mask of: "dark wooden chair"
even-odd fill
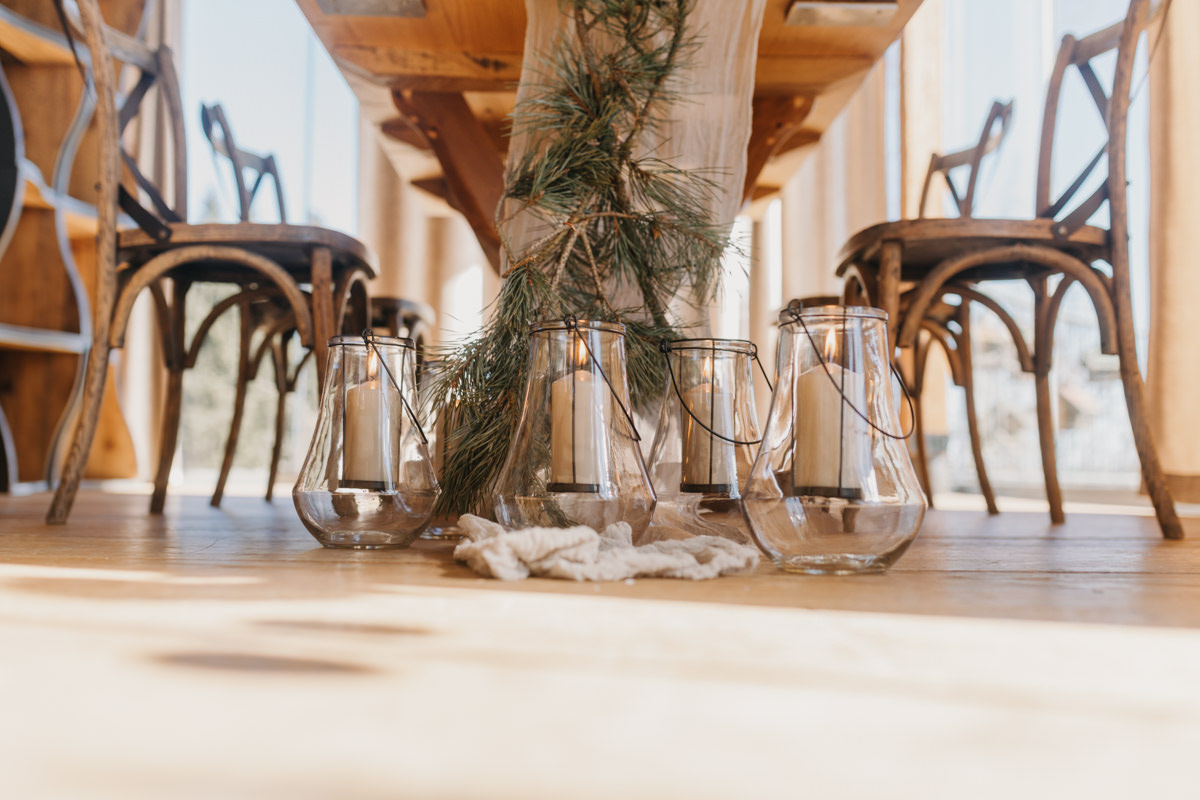
[[[876,225],[853,236],[840,253],[838,272],[857,285],[854,291],[888,312],[893,342],[902,348],[915,348],[929,309],[945,295],[947,285],[966,287],[984,297],[983,287],[992,280],[1023,280],[1032,290],[1034,301],[1033,343],[1027,347],[1036,387],[1039,430],[1046,489],[1053,523],[1064,520],[1057,476],[1049,383],[1054,325],[1065,292],[1077,283],[1087,291],[1099,319],[1102,352],[1119,355],[1121,377],[1143,478],[1165,537],[1175,539],[1183,535],[1152,439],[1137,359],[1131,310],[1126,183],[1126,134],[1135,51],[1148,14],[1149,0],[1131,0],[1125,20],[1084,38],[1064,37],[1047,91],[1036,184],[1036,207],[1033,219],[919,219]],[[1057,141],[1063,86],[1068,77],[1082,81],[1102,123],[1104,144],[1077,177],[1057,197],[1051,196],[1055,146],[1079,148],[1079,143]],[[1106,203],[1109,225],[1088,224]],[[1110,65],[1111,91],[1098,76]]]
[[[169,470],[176,448],[182,396],[182,377],[203,338],[203,325],[190,345],[184,337],[188,289],[196,282],[228,282],[247,298],[268,288],[282,293],[302,343],[314,350],[319,374],[323,379],[325,347],[346,313],[354,288],[374,276],[375,258],[364,245],[346,234],[311,226],[248,223],[190,225],[186,220],[186,151],[178,86],[169,48],[154,48],[106,27],[94,0],[78,0],[79,17],[97,103],[99,221],[97,278],[92,311],[94,322],[81,410],[47,520],[59,524],[67,519],[94,434],[111,349],[123,346],[127,323],[137,295],[149,289],[155,304],[168,376],[162,437],[151,512],[163,510]],[[173,202],[168,202],[122,146],[122,135],[151,92],[156,92],[169,120]],[[119,61],[135,80],[127,93],[117,94],[113,61]],[[118,205],[138,220],[138,228],[117,231]],[[364,303],[356,312],[364,325],[368,314]],[[132,188],[122,190],[123,177]],[[366,300],[365,288],[356,295]],[[149,210],[135,200],[147,201]]]

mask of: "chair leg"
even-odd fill
[[[914,459],[918,480],[925,495],[928,508],[934,508],[927,444],[925,434],[922,401],[924,382],[924,374],[932,339],[918,336],[917,346],[901,354],[898,372],[907,387],[911,405],[913,438],[915,448]],[[911,378],[905,374],[905,357],[911,353]]]
[[[235,457],[243,419],[250,375],[250,366],[253,328],[249,303],[243,302],[239,308],[240,340],[238,370],[233,413],[227,437],[222,464],[217,483],[210,501],[211,507],[219,507]]]
[[[1066,521],[1062,506],[1062,495],[1057,476],[1056,450],[1049,384],[1049,375],[1043,370],[1039,369],[1035,376],[1039,438],[1047,499],[1049,504],[1051,523],[1057,525]]]
[[[982,452],[981,436],[979,429],[973,387],[973,368],[970,350],[971,346],[969,328],[969,308],[964,308],[964,312],[958,315],[961,332],[958,337],[958,351],[962,366],[962,377],[969,437],[980,490],[985,500],[988,513],[995,516],[999,512],[994,493],[987,474]]]
[[[269,502],[273,500],[274,487],[277,477],[285,431],[286,405],[288,390],[288,374],[286,356],[286,343],[281,335],[272,345],[277,391],[277,401],[275,419],[275,433],[265,498]]]
[[[1046,277],[1028,281],[1034,293],[1034,350],[1033,354],[1038,430],[1045,486],[1052,524],[1062,524],[1065,520],[1062,505],[1062,496],[1057,474],[1055,435],[1049,383],[1049,374],[1052,360],[1051,309],[1048,299]]]
[[[924,429],[923,412],[919,393],[909,392],[912,399],[914,434],[916,449],[916,463],[918,479],[925,494],[927,504],[930,509],[935,508],[934,504],[929,466],[928,452]]]
[[[1176,511],[1157,453],[1147,411],[1142,377],[1137,362],[1132,326],[1127,315],[1118,314],[1118,349],[1120,370],[1128,412],[1136,449],[1140,460],[1144,484],[1153,504],[1163,537],[1172,540],[1184,539],[1184,532]]]
[[[167,320],[159,319],[160,326],[169,326],[169,330],[163,331],[164,357],[168,373],[160,434],[159,457],[149,513],[157,514],[163,512],[171,467],[177,447],[182,408],[183,374],[186,367],[185,325],[186,313],[186,295],[191,285],[188,281],[172,280],[172,297],[169,307],[164,305],[161,310],[167,312]]]
[[[1155,447],[1147,416],[1143,384],[1135,362],[1131,367],[1135,374],[1126,377],[1125,358],[1122,359],[1121,369],[1127,406],[1135,444],[1142,467],[1142,475],[1146,490],[1152,501],[1164,538],[1181,541],[1184,537],[1182,525],[1175,511],[1173,499],[1168,488]]]
[[[83,393],[75,429],[59,482],[46,517],[47,524],[65,524],[70,513],[97,429],[109,364],[110,348],[106,340],[102,343],[94,342],[86,356],[87,360]]]
[[[172,366],[167,374],[166,395],[160,432],[160,445],[158,462],[150,508],[151,513],[158,514],[163,512],[171,467],[177,447],[181,415],[183,372],[182,367]]]

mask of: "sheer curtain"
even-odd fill
[[[1150,145],[1152,180],[1149,202],[1150,264],[1150,343],[1147,368],[1149,403],[1157,434],[1158,451],[1176,500],[1200,503],[1200,424],[1195,413],[1200,392],[1200,351],[1196,349],[1195,311],[1200,295],[1200,273],[1195,264],[1195,245],[1191,237],[1200,213],[1195,187],[1200,186],[1200,154],[1197,150],[1196,131],[1200,129],[1200,3],[1173,0],[1148,32],[1154,48],[1150,77]]]

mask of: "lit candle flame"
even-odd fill
[[[575,361],[577,369],[587,369],[589,356],[587,345],[581,335],[577,337],[578,344],[576,350],[576,356]]]
[[[827,334],[824,345],[824,355],[826,362],[833,362],[836,356],[837,344],[835,331],[832,327]]]
[[[713,373],[713,360],[706,356],[703,360],[702,366],[703,380],[707,382],[711,381]]]
[[[378,371],[378,354],[374,348],[368,348],[367,371],[367,377],[369,381],[375,379]]]

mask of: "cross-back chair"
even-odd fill
[[[365,281],[374,275],[375,257],[361,242],[339,232],[312,226],[248,223],[188,224],[186,204],[186,149],[179,92],[170,49],[156,48],[106,27],[95,0],[77,0],[79,25],[90,68],[87,78],[97,96],[96,126],[99,145],[98,258],[92,343],[88,354],[81,409],[47,521],[61,524],[67,519],[95,432],[111,348],[122,348],[133,303],[143,290],[151,291],[162,340],[167,379],[163,426],[151,512],[161,513],[177,442],[184,370],[190,367],[207,327],[202,324],[190,345],[185,334],[187,292],[196,281],[229,283],[247,297],[268,288],[283,294],[302,343],[315,351],[319,376],[323,379],[326,346],[355,296],[359,320],[348,327],[361,329],[367,318]],[[149,94],[156,93],[168,120],[172,191],[169,203],[123,145],[125,129],[143,112]],[[116,90],[114,61],[123,64],[134,88],[123,94]],[[118,206],[136,219],[139,227],[118,230]]]
[[[241,148],[235,142],[230,124],[222,106],[218,103],[211,105],[201,104],[201,122],[206,137],[215,153],[227,160],[231,165],[238,198],[240,222],[251,222],[251,210],[254,199],[267,177],[271,178],[274,186],[276,205],[281,223],[287,223],[286,206],[280,177],[274,154],[260,155]],[[251,173],[252,183],[247,180],[247,172]]]
[[[256,378],[263,363],[269,355],[273,370],[276,395],[274,438],[269,466],[265,498],[272,501],[284,439],[287,397],[295,390],[300,371],[313,352],[310,348],[294,365],[289,356],[289,345],[297,333],[297,324],[285,296],[275,288],[256,292],[242,292],[221,302],[238,305],[239,313],[239,364],[233,412],[217,482],[210,500],[212,507],[220,506],[236,454],[250,381]],[[287,222],[286,207],[277,163],[273,154],[262,155],[243,149],[236,143],[228,117],[220,104],[201,104],[202,129],[214,153],[220,160],[229,164],[237,196],[239,222],[251,222],[254,200],[267,177],[271,177],[280,224]],[[214,307],[205,322],[215,321],[226,309]]]
[[[1036,210],[1032,219],[922,219],[876,225],[853,236],[840,252],[838,273],[854,284],[852,290],[888,312],[893,344],[913,349],[930,308],[946,294],[948,286],[965,287],[985,298],[985,284],[998,280],[1023,280],[1033,292],[1033,339],[1026,347],[1035,382],[1043,470],[1052,523],[1063,522],[1062,497],[1058,482],[1049,380],[1054,327],[1065,292],[1077,283],[1086,290],[1098,317],[1102,352],[1118,355],[1127,409],[1146,487],[1165,537],[1182,538],[1182,529],[1158,459],[1147,416],[1143,383],[1138,367],[1131,308],[1126,180],[1126,136],[1135,51],[1148,16],[1149,0],[1130,0],[1125,20],[1084,38],[1065,36],[1047,90],[1036,181]],[[1062,118],[1062,88],[1067,79],[1082,81],[1102,123],[1104,145],[1057,197],[1052,196],[1052,173]],[[1097,211],[1107,204],[1109,226],[1093,221]],[[1102,77],[1107,63],[1112,80],[1107,91]]]
[[[929,470],[928,446],[924,424],[923,403],[927,366],[931,348],[937,343],[945,355],[953,384],[963,389],[969,438],[980,491],[989,513],[999,513],[995,495],[986,472],[975,404],[971,357],[970,307],[973,301],[997,311],[996,303],[966,287],[952,285],[926,310],[915,346],[911,349],[912,362],[902,371],[913,406],[917,473],[931,506],[933,502],[932,482]],[[996,152],[1009,132],[1014,102],[1003,103],[997,100],[991,104],[977,142],[970,147],[946,154],[932,154],[923,184],[918,213],[920,219],[929,217],[930,202],[937,194],[937,187],[943,184],[953,200],[955,216],[968,219],[974,215],[975,198],[985,157]],[[957,303],[947,301],[947,294],[957,294]],[[999,309],[1002,318],[1009,318]]]

